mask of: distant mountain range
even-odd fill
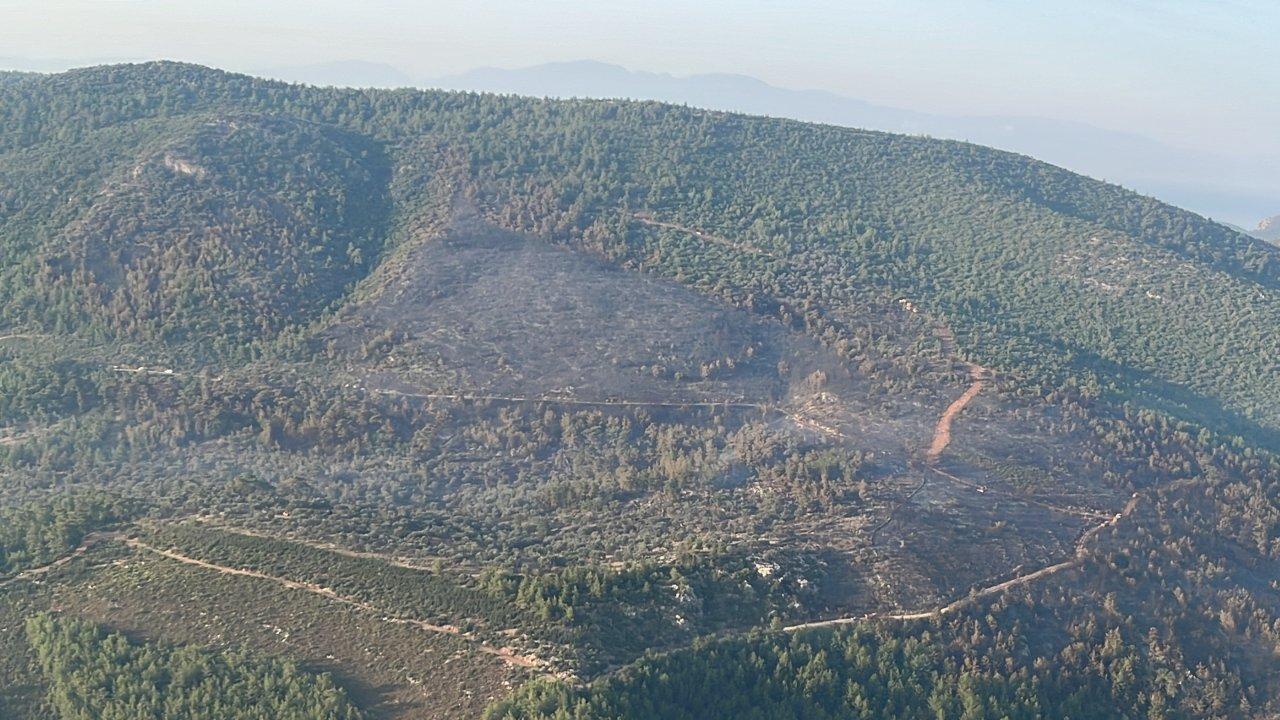
[[[337,61],[316,64],[275,67],[253,71],[253,74],[269,78],[322,86],[384,88],[419,87],[425,84],[390,64],[364,61]]]
[[[674,75],[630,70],[622,66],[589,60],[551,63],[516,69],[486,67],[443,77],[418,77],[386,63],[353,60],[251,69],[252,74],[293,82],[344,87],[425,87],[552,97],[621,98],[655,100],[728,111],[960,140],[1021,153],[1100,179],[1107,180],[1241,228],[1251,228],[1280,209],[1280,158],[1267,156],[1244,158],[1174,147],[1136,133],[1110,130],[1075,122],[1028,116],[952,116],[883,106],[825,91],[781,88],[752,77],[733,74]],[[69,61],[28,61],[0,57],[0,67],[46,71],[76,64]],[[1248,232],[1262,238],[1269,230],[1260,227]],[[1276,235],[1274,222],[1269,232]]]

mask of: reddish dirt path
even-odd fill
[[[957,363],[963,365],[967,370],[971,383],[964,393],[946,408],[936,424],[931,443],[926,453],[926,459],[931,464],[935,463],[949,444],[952,438],[951,427],[955,418],[986,386],[991,376],[990,371],[982,366],[962,360],[958,356],[958,347],[954,334],[949,327],[940,322],[935,322],[934,331],[941,343],[944,355],[951,358]],[[906,305],[912,313],[918,312],[911,303],[907,301]]]
[[[1109,517],[1092,511],[1058,507],[1037,501],[1029,501],[1047,508],[1102,522],[1083,532],[1076,541],[1072,555],[1065,560],[973,591],[961,598],[939,607],[924,610],[888,613],[872,613],[797,624],[782,628],[788,632],[850,624],[873,619],[906,621],[923,619],[952,613],[984,599],[1078,566],[1087,556],[1089,542],[1102,531],[1113,526],[1133,512],[1140,499],[1135,492],[1121,511]],[[991,377],[990,371],[978,365],[956,359],[967,368],[971,383],[964,393],[949,405],[937,422],[931,443],[926,453],[926,458],[932,471],[966,486],[975,486],[933,466],[951,441],[951,426],[956,416],[985,388]],[[956,356],[956,343],[949,327],[939,324],[935,329],[946,354],[952,357]],[[875,533],[892,521],[899,510],[927,484],[927,477],[890,513],[888,519],[873,530],[870,541],[875,545]]]
[[[983,486],[965,480],[936,466],[937,461],[952,439],[951,427],[956,417],[990,382],[992,375],[991,371],[979,365],[962,360],[958,356],[958,349],[954,336],[949,327],[939,322],[935,326],[935,333],[941,342],[944,353],[966,368],[971,381],[969,388],[946,408],[936,424],[931,443],[925,455],[931,471],[959,485],[984,493],[993,492],[1054,511],[1095,521],[1108,519],[1108,514],[1084,508],[1067,507],[1056,505],[1025,496],[998,490],[990,490]],[[909,301],[905,303],[912,312],[917,312]]]
[[[937,461],[943,452],[950,443],[952,438],[951,427],[955,418],[985,387],[987,382],[985,374],[977,369],[971,372],[972,382],[968,389],[958,398],[949,405],[936,423],[931,443],[926,453],[926,459],[931,464]]]
[[[951,479],[955,476],[937,470],[935,466],[942,453],[950,444],[952,437],[951,428],[955,418],[986,386],[992,374],[984,367],[959,359],[956,341],[952,332],[944,323],[936,322],[934,326],[935,333],[941,342],[943,354],[967,369],[971,383],[964,393],[947,407],[936,422],[931,442],[925,453],[926,461],[930,469]],[[929,477],[926,473],[922,478],[920,484],[890,510],[885,520],[874,527],[870,534],[871,545],[875,546],[878,533],[894,521],[899,511],[927,485]],[[903,300],[903,305],[913,314],[920,312],[912,302]]]

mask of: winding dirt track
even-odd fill
[[[422,620],[391,617],[375,606],[340,594],[329,588],[254,571],[218,565],[152,546],[135,539],[126,539],[127,546],[178,562],[223,574],[255,578],[293,589],[311,593],[354,608],[379,615],[385,622],[415,626],[427,632],[451,635],[473,643],[480,651],[493,655],[509,665],[529,669],[546,667],[543,661],[482,643],[454,626],[433,624]],[[981,600],[1078,566],[1087,555],[1089,542],[1102,531],[1115,525],[1134,511],[1140,497],[1135,493],[1121,511],[1083,533],[1076,542],[1074,552],[1068,559],[971,592],[966,596],[939,607],[911,612],[873,613],[795,624],[782,628],[788,632],[832,627],[876,619],[905,621],[924,619],[950,614]],[[720,407],[748,408],[769,411],[778,409],[757,403],[737,402],[648,402],[617,400],[590,401],[565,398],[447,393],[408,393],[391,390],[373,390],[380,394],[459,401],[535,402],[587,406]],[[946,408],[936,424],[926,458],[933,471],[965,485],[972,485],[932,466],[950,444],[952,424],[961,411],[980,394],[990,380],[988,370],[972,363],[964,363],[969,369],[971,385]],[[685,226],[655,220],[639,212],[633,217],[642,224],[676,230],[735,250],[782,259],[774,253]],[[93,542],[88,537],[73,553],[45,566],[32,569],[0,583],[0,587],[43,573],[84,553]],[[942,327],[939,332],[946,353],[954,355],[955,341],[948,328]],[[172,370],[112,367],[116,371],[154,374],[177,375]],[[1101,517],[1098,513],[1047,506],[1061,511],[1094,518]],[[899,508],[925,486],[927,479],[899,504]],[[839,433],[824,426],[813,429]],[[23,336],[9,335],[0,340]]]
[[[919,611],[895,613],[867,613],[862,615],[796,624],[782,628],[789,632],[851,624],[866,620],[916,620],[945,615],[952,613],[985,598],[991,597],[1013,588],[1024,585],[1078,566],[1087,556],[1089,542],[1100,532],[1115,525],[1130,514],[1137,506],[1140,497],[1135,493],[1120,512],[1082,534],[1076,543],[1073,555],[1066,560],[980,589],[940,607]]]
[[[385,389],[371,389],[361,387],[364,391],[379,395],[420,399],[462,402],[494,402],[547,404],[574,407],[611,408],[697,408],[757,410],[766,415],[779,415],[793,422],[800,427],[826,436],[849,440],[849,436],[836,428],[804,415],[804,407],[792,410],[768,404],[744,401],[646,401],[621,399],[591,400],[551,396],[522,396],[464,393],[416,393]]]
[[[920,611],[893,613],[869,613],[858,616],[831,619],[787,626],[783,630],[792,631],[850,624],[869,619],[914,620],[948,614],[980,600],[1074,567],[1086,556],[1088,542],[1101,531],[1114,525],[1133,511],[1139,500],[1135,493],[1122,511],[1082,534],[1077,541],[1073,555],[1066,560],[972,592],[967,596],[940,607]],[[976,489],[974,485],[934,466],[952,440],[951,426],[961,411],[985,389],[991,377],[987,368],[955,358],[968,369],[971,385],[946,408],[937,422],[925,456],[931,470],[962,485]],[[774,254],[695,229],[671,223],[654,220],[646,215],[637,213],[634,218],[643,224],[686,232],[702,239],[734,249],[778,258]],[[927,485],[927,477],[890,512],[889,517],[872,531],[871,541],[874,546],[876,533],[895,519],[896,512]],[[938,324],[936,330],[945,354],[954,358],[957,352],[954,336],[948,327]],[[1101,519],[1107,516],[1092,511],[1061,507],[1033,500],[1027,501],[1049,509],[1091,519]],[[830,434],[841,434],[831,428],[801,423]],[[457,396],[437,395],[449,399],[470,399]],[[721,403],[730,406],[748,405],[737,403]],[[767,410],[765,406],[752,406]]]
[[[114,372],[145,375],[153,375],[175,377],[184,377],[185,373],[178,372],[168,368],[150,367],[144,366],[129,367],[116,365],[112,365],[108,369]]]
[[[5,447],[19,444],[36,436],[36,431],[27,431],[9,435],[0,436],[0,447]]]
[[[387,565],[419,572],[433,572],[432,568],[420,563],[383,553],[359,551],[349,549],[332,543],[311,541],[290,537],[275,536],[244,527],[215,523],[210,518],[197,516],[193,520],[221,532],[276,541],[284,541],[304,546],[313,549],[353,558],[377,560]]]
[[[986,386],[991,377],[991,371],[981,366],[961,359],[958,354],[958,346],[953,332],[944,322],[936,321],[934,325],[934,331],[942,346],[942,353],[966,369],[971,383],[964,393],[945,409],[936,424],[931,443],[926,453],[926,459],[931,464],[936,462],[951,441],[951,427],[955,418]],[[912,313],[916,311],[912,306]]]
[[[1028,498],[1019,499],[1060,512],[1102,522],[1083,533],[1076,541],[1073,554],[1065,560],[971,592],[966,596],[939,607],[918,611],[887,613],[873,613],[797,624],[785,627],[787,632],[844,625],[875,619],[907,621],[923,619],[952,613],[978,601],[1078,566],[1087,555],[1089,542],[1100,532],[1113,526],[1133,512],[1140,499],[1135,492],[1120,513],[1109,516],[1089,510],[1061,507]],[[985,492],[987,491],[936,467],[936,463],[951,441],[951,426],[955,418],[986,386],[990,378],[990,371],[978,365],[956,359],[968,368],[971,383],[964,393],[947,407],[936,424],[931,443],[925,454],[929,470],[964,486]],[[875,545],[876,533],[895,519],[896,513],[927,484],[927,475],[916,488],[901,501],[871,533],[871,544]],[[939,324],[936,331],[946,354],[955,357],[956,343],[949,327]]]
[[[497,648],[481,642],[453,625],[439,625],[416,619],[391,617],[374,605],[341,595],[331,589],[314,584],[301,582],[256,571],[219,565],[181,554],[175,551],[158,548],[136,539],[128,539],[124,541],[129,547],[151,553],[175,561],[226,575],[248,577],[272,582],[287,588],[308,592],[345,605],[381,616],[384,622],[414,626],[427,632],[454,636],[471,643],[480,651],[494,656],[509,665],[527,669],[543,668],[546,664],[538,658],[518,654],[507,648]]]
[[[949,327],[939,322],[934,325],[935,333],[941,342],[944,354],[967,368],[971,383],[964,393],[947,407],[936,422],[930,445],[926,451],[925,458],[930,470],[973,489],[978,488],[936,468],[936,463],[952,440],[951,426],[955,418],[985,387],[990,377],[990,371],[978,365],[961,360],[957,357],[958,351],[954,336]],[[899,511],[927,485],[929,476],[925,474],[915,488],[889,511],[886,518],[872,529],[869,537],[872,547],[876,544],[878,533],[894,521]],[[913,314],[918,312],[913,305],[907,304]]]

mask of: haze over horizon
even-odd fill
[[[645,3],[590,4],[568,0],[534,5],[506,0],[476,4],[446,0],[424,4],[379,0],[355,7],[337,0],[257,4],[234,0],[177,4],[146,0],[0,2],[0,67],[49,71],[82,64],[153,59],[189,61],[252,74],[286,76],[299,69],[358,63],[399,73],[407,85],[429,86],[432,80],[488,67],[521,68],[556,62],[589,60],[680,77],[719,73],[744,75],[787,90],[817,90],[875,105],[932,115],[1041,118],[1131,134],[1211,160],[1189,165],[1181,174],[1210,179],[1227,202],[1201,202],[1194,210],[1247,226],[1280,210],[1280,183],[1265,168],[1280,166],[1280,123],[1280,83],[1264,62],[1280,20],[1280,5],[1252,0],[1219,3],[1085,0],[1066,10],[998,0],[893,3],[877,0],[840,4],[811,0],[782,8],[763,2]],[[1070,169],[1127,182],[1085,163],[1066,163]],[[1185,203],[1186,195],[1138,185],[1137,189]]]
[[[1023,0],[648,2],[393,0],[0,0],[0,720],[813,720],[847,718],[1063,720],[1280,720],[1280,136],[1280,94],[1270,57],[1280,9],[1255,0],[1083,0],[1065,8]]]

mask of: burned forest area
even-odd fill
[[[4,718],[265,717],[318,718],[1266,718],[1280,711],[1280,374],[1280,250],[1199,216],[1032,159],[970,144],[633,101],[547,100],[471,93],[307,88],[168,61],[10,77],[0,84],[0,513],[0,713]]]

